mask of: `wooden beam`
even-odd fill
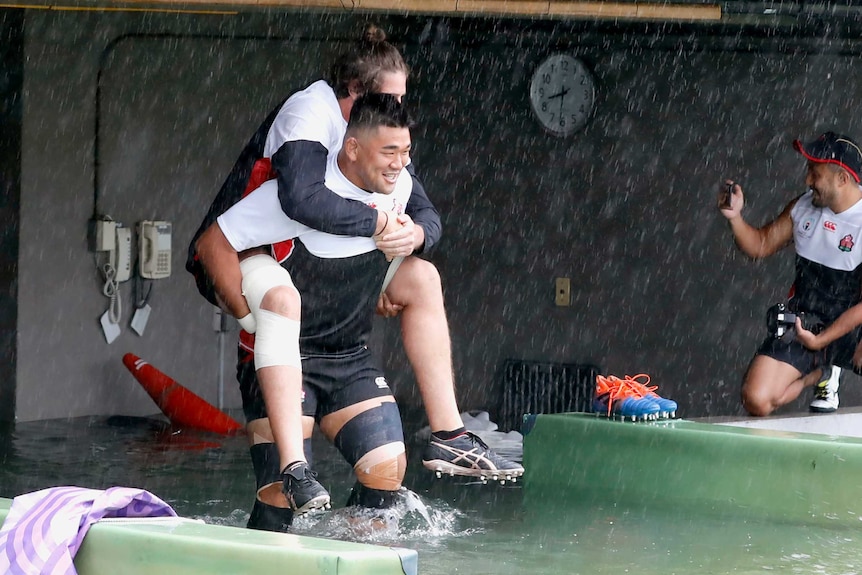
[[[0,7],[18,7],[23,8],[101,10],[113,9],[122,10],[122,6],[133,5],[137,6],[148,5],[159,6],[162,10],[167,4],[181,10],[183,6],[207,5],[238,8],[262,7],[309,8],[338,11],[358,11],[422,14],[442,14],[464,16],[482,16],[565,19],[616,19],[674,21],[716,21],[722,18],[721,7],[717,4],[697,4],[646,2],[615,2],[564,0],[110,0],[82,5],[76,0],[53,2],[49,0],[7,0]]]

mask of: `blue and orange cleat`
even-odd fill
[[[658,416],[664,418],[674,418],[679,405],[675,401],[661,397],[655,391],[659,386],[649,386],[650,380],[650,376],[646,374],[639,374],[632,377],[627,375],[626,378],[632,386],[640,388],[643,396],[658,404],[660,410]],[[645,381],[637,381],[641,378],[645,378]]]
[[[674,417],[677,409],[676,402],[663,398],[654,392],[658,386],[649,386],[649,376],[645,374],[639,374],[633,377],[627,375],[624,379],[613,376],[596,376],[596,393],[593,403],[593,411],[599,414],[605,414],[609,417],[620,417],[624,420],[631,417],[633,421],[641,420],[646,421],[661,418]],[[639,381],[645,377],[647,381]]]

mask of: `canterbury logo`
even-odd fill
[[[375,380],[375,384],[376,384],[378,388],[383,389],[389,388],[384,376],[383,378],[381,375],[381,377],[377,377]]]

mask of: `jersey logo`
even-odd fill
[[[405,209],[404,204],[400,202],[393,198],[392,202],[392,206],[391,211],[399,214],[403,214]],[[372,201],[365,204],[374,209],[379,209],[378,204]]]
[[[375,379],[375,383],[379,389],[387,389],[388,385],[385,378],[385,377],[380,376],[382,377],[378,377]]]
[[[836,224],[832,222],[827,220],[828,221],[824,221],[823,227],[827,230],[831,232],[832,232],[836,231],[837,227],[837,225]]]
[[[812,236],[814,232],[816,219],[811,217],[807,217],[800,221],[798,228],[799,237],[808,238]]]
[[[844,236],[839,243],[838,248],[843,252],[850,252],[853,248],[855,244],[851,234],[847,234],[849,235]]]

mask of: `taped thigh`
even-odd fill
[[[334,444],[353,467],[358,481],[368,488],[379,490],[394,491],[400,488],[406,469],[406,456],[399,410],[395,402],[385,402],[355,416],[344,425],[334,438]]]
[[[244,295],[257,323],[254,353],[256,369],[274,366],[291,366],[301,370],[301,361],[299,347],[300,322],[260,307],[265,295],[275,288],[285,288],[296,292],[288,272],[271,257],[267,255],[256,255],[241,261],[240,265],[243,277],[242,283]],[[296,294],[297,302],[300,297]]]
[[[255,314],[257,325],[254,356],[256,369],[275,366],[287,366],[294,367],[301,371],[301,359],[299,346],[300,322],[264,309],[259,309]]]

